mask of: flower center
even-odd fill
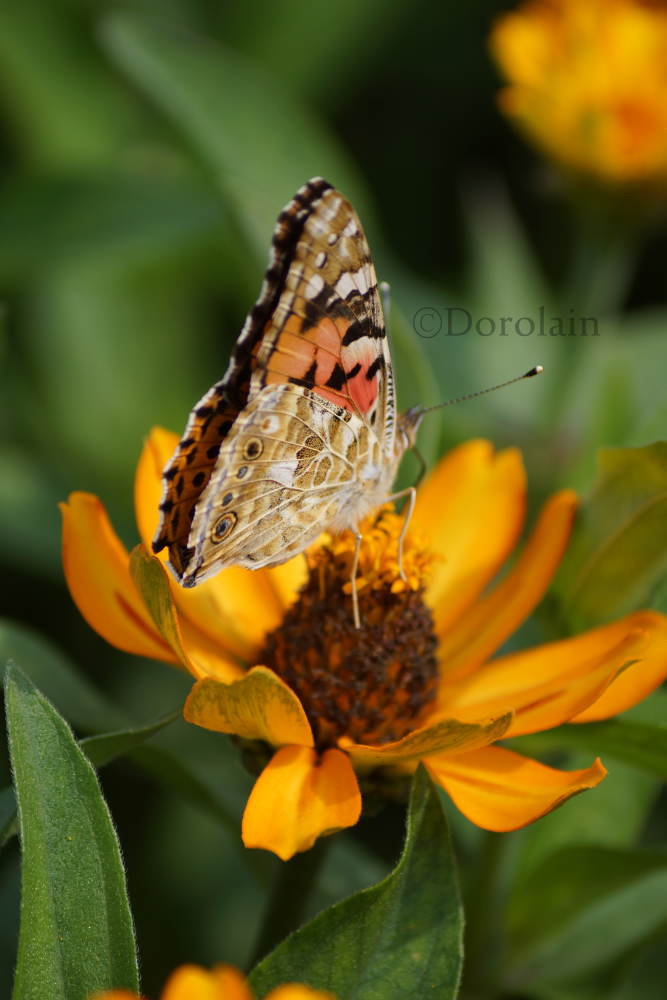
[[[357,580],[361,628],[354,628],[350,576],[356,539],[348,531],[306,551],[310,576],[297,603],[288,611],[281,626],[268,636],[259,662],[274,670],[299,696],[314,732],[317,748],[334,745],[342,735],[363,743],[385,743],[399,739],[414,728],[420,712],[435,697],[437,680],[436,641],[431,613],[423,601],[423,590],[429,575],[431,560],[425,540],[415,530],[404,539],[403,566],[407,581],[401,580],[398,562],[398,537],[404,521],[387,505],[363,525]]]

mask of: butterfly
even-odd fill
[[[304,550],[325,530],[337,533],[349,527],[356,536],[356,552],[351,576],[354,620],[360,626],[355,582],[360,541],[358,526],[371,511],[393,499],[409,496],[403,536],[414,504],[414,488],[393,495],[391,489],[403,453],[414,445],[422,412],[418,407],[396,417],[394,372],[374,266],[361,224],[350,202],[323,178],[313,178],[300,189],[278,217],[260,296],[248,316],[234,348],[227,371],[193,409],[179,445],[164,470],[159,525],[152,545],[155,554],[167,546],[171,572],[183,587],[192,587],[232,564],[254,569],[282,564]],[[401,570],[402,536],[398,545]]]

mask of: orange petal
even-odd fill
[[[176,969],[169,978],[162,991],[161,1000],[253,1000],[253,995],[243,975],[232,966],[219,966],[211,971],[193,964],[187,964]]]
[[[243,974],[234,966],[226,964],[219,964],[212,969],[212,974],[215,979],[218,990],[218,1000],[254,1000],[253,994]],[[187,996],[182,1000],[190,1000]]]
[[[512,721],[513,713],[509,712],[483,722],[462,722],[456,718],[443,719],[433,724],[416,730],[395,743],[374,746],[358,745],[343,736],[338,745],[348,753],[356,770],[361,774],[378,766],[393,765],[419,759],[428,754],[441,753],[459,753],[465,749],[472,749],[483,746],[502,738],[507,733]]]
[[[449,681],[459,680],[473,672],[502,644],[529,615],[545,593],[560,562],[568,542],[578,501],[577,495],[572,490],[564,490],[551,497],[544,507],[530,537],[512,569],[493,590],[474,605],[440,638],[439,655],[442,675]]]
[[[95,993],[90,996],[89,1000],[137,1000],[138,994],[122,989],[99,993]]]
[[[513,709],[516,716],[506,735],[511,736],[535,732],[554,727],[568,721],[595,701],[619,672],[643,656],[650,640],[644,625],[650,624],[650,613],[638,612],[619,622],[570,638],[499,658],[488,663],[472,677],[450,687],[443,684],[440,693],[441,714],[453,714],[465,721]]]
[[[415,525],[431,537],[433,550],[443,556],[443,562],[434,564],[432,580],[427,591],[427,601],[434,610],[436,629],[442,635],[468,609],[505,561],[520,537],[525,515],[526,478],[520,453],[514,448],[496,454],[488,441],[474,440],[453,450],[440,462],[419,492],[413,517]]]
[[[270,850],[286,861],[296,853],[310,849],[318,837],[357,824],[361,811],[361,797],[352,765],[344,753],[336,749],[327,750],[318,762],[315,750],[302,746],[285,746],[277,752],[257,780],[247,804],[242,823],[242,837],[246,847]]]
[[[252,572],[240,567],[231,567],[222,571],[215,577],[191,589],[182,588],[169,576],[178,610],[217,645],[246,660],[252,660],[261,650],[265,635],[281,623],[285,606],[289,605],[290,587],[301,583],[304,571],[304,558],[299,557],[281,568],[282,574],[274,579],[272,571],[260,570]],[[135,508],[138,527],[147,552],[152,552],[152,542],[159,519],[158,507],[162,491],[161,475],[178,442],[177,435],[155,426],[144,445],[135,476]],[[166,564],[169,552],[165,548],[157,556]]]
[[[616,678],[595,702],[570,721],[574,723],[600,721],[614,716],[628,709],[642,700],[662,683],[667,677],[667,618],[658,612],[642,611],[642,627],[650,636],[650,645],[641,661],[631,666]]]
[[[302,984],[285,984],[271,991],[266,998],[266,1000],[337,1000],[331,993],[314,990]]]
[[[516,830],[533,822],[564,803],[571,796],[597,785],[607,773],[599,759],[588,769],[569,772],[557,770],[501,747],[487,747],[461,755],[432,757],[423,762],[434,779],[444,788],[461,812],[480,828],[499,832]]]
[[[81,613],[90,626],[113,645],[130,653],[171,663],[177,662],[174,653],[158,632],[131,579],[129,568],[129,555],[113,529],[103,506],[97,497],[91,494],[76,492],[71,494],[67,503],[59,504],[63,517],[63,567],[70,592]]]
[[[241,679],[229,684],[221,683],[211,678],[202,679],[193,688],[186,702],[184,716],[187,721],[210,730],[237,735],[247,739],[261,739],[277,747],[293,744],[309,747],[314,747],[313,734],[302,705],[295,693],[270,669],[261,666],[250,669]]]

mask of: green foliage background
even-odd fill
[[[221,374],[246,312],[258,293],[273,223],[280,208],[310,175],[323,174],[353,199],[366,229],[380,279],[392,282],[394,348],[401,405],[430,404],[495,384],[542,363],[544,376],[425,420],[420,446],[431,463],[444,449],[475,434],[522,447],[530,475],[530,519],[548,493],[562,484],[592,491],[598,447],[645,447],[667,435],[667,300],[664,277],[667,243],[658,208],[641,238],[604,230],[593,209],[568,210],[557,178],[516,138],[494,107],[498,80],[484,48],[491,19],[507,5],[491,0],[340,0],[335,6],[298,0],[125,0],[4,0],[0,7],[0,545],[1,661],[12,655],[81,736],[147,723],[181,704],[190,685],[177,671],[114,651],[87,627],[69,598],[61,571],[58,502],[75,488],[100,494],[126,544],[136,544],[131,485],[143,438],[154,423],[181,432],[191,406]],[[603,748],[610,775],[602,785],[526,831],[504,838],[475,829],[448,805],[467,913],[466,996],[524,996],[557,1000],[648,1000],[664,996],[667,912],[663,905],[667,835],[667,710],[660,692],[616,727],[525,742],[522,749],[562,766],[583,767]],[[181,961],[248,963],[277,861],[240,848],[239,821],[252,781],[225,740],[179,721],[104,769],[100,779],[122,844],[147,996],[157,997],[168,972]],[[554,591],[512,642],[523,646],[592,625],[640,605],[667,608],[666,461],[662,446],[643,452],[609,452]],[[403,847],[404,809],[394,806],[336,839],[308,908],[309,915],[385,877]],[[600,337],[477,336],[417,338],[412,319],[419,309],[457,306],[481,316],[595,315]],[[0,995],[9,996],[17,950],[20,883],[18,843],[13,837],[0,853]],[[533,901],[552,893],[555,918],[545,925]],[[12,780],[3,750],[0,789]],[[406,483],[417,468],[406,458]]]

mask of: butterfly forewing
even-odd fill
[[[224,378],[201,400],[191,415],[184,436],[165,471],[160,523],[154,543],[155,552],[168,545],[172,571],[185,586],[194,585],[229,564],[257,567],[282,563],[303,549],[333,522],[337,530],[356,522],[378,499],[394,465],[395,411],[393,373],[374,268],[362,228],[350,203],[322,179],[314,179],[302,188],[278,218],[262,291],[240,334]],[[361,483],[377,485],[376,495],[361,494]]]

